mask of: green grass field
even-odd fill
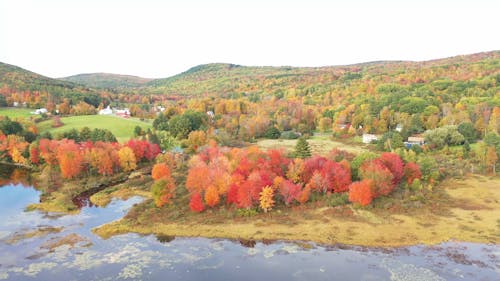
[[[312,154],[327,155],[332,149],[336,148],[344,150],[353,153],[358,154],[364,152],[368,150],[364,144],[347,144],[340,142],[330,140],[329,137],[322,135],[318,136],[314,136],[307,140],[310,146]],[[263,149],[275,149],[284,148],[286,152],[292,152],[294,151],[297,140],[269,139],[262,139],[257,142],[257,146]]]
[[[42,132],[49,131],[52,135],[62,132],[67,131],[74,128],[78,130],[84,127],[106,129],[110,130],[115,136],[119,142],[124,142],[130,139],[133,135],[134,128],[138,125],[144,129],[151,128],[152,126],[152,122],[145,122],[135,118],[131,118],[127,119],[115,116],[93,115],[86,115],[82,116],[61,117],[61,121],[65,124],[61,127],[55,128],[51,128],[53,121],[51,120],[44,121],[38,124],[39,131]]]
[[[34,109],[20,108],[7,107],[4,107],[0,108],[0,116],[8,116],[9,118],[28,117],[33,116],[37,116],[30,113],[32,111],[34,111]]]

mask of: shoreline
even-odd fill
[[[453,179],[447,180],[437,187],[440,191],[432,191],[440,194],[439,197],[415,210],[405,212],[373,208],[369,209],[355,208],[350,205],[334,207],[310,208],[299,208],[283,212],[278,211],[247,218],[221,218],[218,210],[205,212],[199,216],[188,214],[188,218],[181,217],[177,220],[165,220],[161,216],[169,211],[151,208],[148,200],[130,210],[126,217],[93,229],[94,233],[105,239],[115,235],[127,233],[149,234],[186,237],[199,237],[244,240],[266,241],[266,240],[311,242],[328,245],[340,244],[358,246],[381,247],[397,247],[421,244],[431,245],[453,240],[468,242],[500,244],[500,186],[500,179],[475,176],[461,180]]]

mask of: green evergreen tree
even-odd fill
[[[89,127],[83,127],[79,133],[81,142],[82,141],[87,141],[91,139],[92,132]]]
[[[137,125],[136,127],[135,125],[134,132],[134,136],[137,137],[141,135],[143,135],[143,131],[141,127]]]
[[[309,144],[305,138],[303,137],[302,137],[298,139],[295,149],[295,156],[299,158],[306,158],[311,156],[311,152]]]
[[[277,139],[281,136],[281,132],[275,126],[271,126],[267,128],[264,134],[264,137],[271,139]]]

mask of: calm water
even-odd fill
[[[276,242],[271,244],[214,239],[141,236],[134,234],[120,235],[104,241],[90,231],[93,227],[121,218],[132,205],[141,201],[138,197],[125,201],[116,200],[105,208],[84,207],[78,215],[57,215],[23,211],[27,205],[38,202],[40,193],[33,188],[20,185],[7,184],[0,188],[0,280],[206,280],[401,280],[500,280],[500,247],[496,245],[450,242],[430,247],[422,246],[399,248],[374,248],[335,246],[322,246],[311,243],[305,248],[293,243]],[[32,236],[34,230],[46,230],[42,235]],[[70,243],[60,238],[78,237]],[[58,233],[46,231],[54,228],[62,228]]]

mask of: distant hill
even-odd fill
[[[0,93],[4,95],[10,95],[10,93],[22,92],[36,95],[40,94],[42,104],[48,101],[50,95],[50,101],[57,103],[61,102],[65,97],[75,102],[83,100],[95,106],[99,104],[97,91],[75,83],[51,78],[27,70],[20,67],[0,62]],[[35,99],[31,99],[26,96],[23,97],[19,96],[14,101],[26,101],[30,100],[30,106],[35,107],[42,106]]]
[[[487,73],[499,68],[500,51],[493,51],[421,62],[405,61],[380,61],[341,66],[309,67],[292,67],[288,66],[276,67],[262,66],[264,67],[245,66],[221,63],[208,64],[196,66],[182,73],[168,78],[153,80],[143,85],[143,92],[172,95],[201,95],[208,94],[229,95],[271,93],[279,95],[291,91],[301,92],[305,95],[312,93],[322,94],[328,92],[332,89],[342,87],[351,80],[362,79],[383,79],[389,82],[397,76],[404,73],[408,73],[410,77],[418,72],[423,71],[429,74],[429,81],[420,81],[420,83],[441,79],[466,80],[467,74],[463,72],[461,79],[458,73],[447,70],[454,68],[462,68],[466,66],[480,63],[479,69],[486,67],[491,68]],[[399,83],[403,81],[391,81]]]
[[[7,86],[7,87],[19,90],[37,91],[44,90],[69,91],[75,90],[78,91],[89,91],[85,88],[74,83],[51,78],[32,72],[16,66],[0,62],[0,87]]]
[[[262,67],[244,66],[231,64],[213,63],[194,67],[180,74],[164,79],[156,79],[145,84],[146,90],[156,93],[184,95],[198,95],[208,93],[226,94],[231,93],[243,93],[254,92],[258,93],[260,89],[268,91],[280,91],[280,89],[297,86],[310,85],[318,83],[327,83],[337,79],[346,72],[359,70],[359,67],[291,67],[287,66],[279,67],[272,67],[266,66]]]
[[[105,73],[90,73],[86,74],[80,74],[62,78],[59,78],[60,80],[67,81],[83,85],[87,87],[101,89],[113,89],[134,88],[142,86],[153,79],[139,77],[135,76]]]

